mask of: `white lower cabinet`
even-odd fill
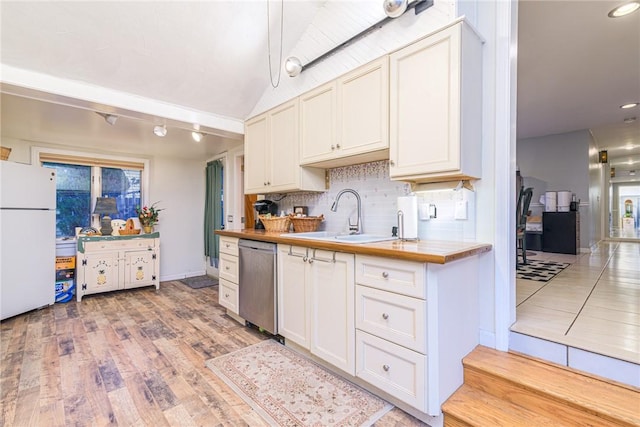
[[[350,254],[285,245],[278,245],[278,332],[287,339],[308,350],[313,354],[350,375],[355,375],[354,279],[354,255]]]
[[[355,263],[356,295],[355,309],[356,323],[356,376],[412,407],[428,415],[437,416],[441,414],[440,406],[463,382],[462,358],[478,344],[478,266],[477,256],[441,265],[396,260],[357,254]]]
[[[234,237],[220,236],[219,241],[219,304],[235,315],[239,314],[239,266],[238,245],[239,239]]]
[[[159,290],[159,235],[155,233],[149,236],[125,237],[80,237],[77,258],[76,276],[77,288],[76,293],[78,302],[85,295],[124,289],[128,289],[153,285]]]

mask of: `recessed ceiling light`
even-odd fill
[[[166,136],[167,132],[167,130],[165,126],[164,125],[160,126],[161,125],[156,125],[153,130],[154,134],[157,136],[162,137]]]
[[[637,120],[636,117],[628,117],[623,119],[624,123],[632,123],[636,121]]]
[[[632,1],[621,5],[615,8],[608,13],[608,16],[612,18],[616,18],[624,16],[634,12],[640,8],[640,1]]]
[[[639,105],[639,103],[637,102],[632,102],[634,103],[629,103],[621,105],[620,108],[622,109],[626,109],[633,108]]]

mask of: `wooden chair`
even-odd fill
[[[529,212],[529,208],[533,192],[533,187],[526,188],[522,187],[518,197],[516,215],[516,225],[517,251],[521,249],[522,251],[523,264],[527,264],[526,255],[526,220]],[[518,262],[518,252],[516,252],[516,265]]]

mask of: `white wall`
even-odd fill
[[[593,189],[592,178],[590,174],[590,147],[592,143],[592,137],[586,129],[569,133],[517,140],[517,161],[523,181],[525,187],[534,187],[531,206],[532,214],[541,215],[544,207],[539,202],[539,197],[547,191],[570,191],[575,193],[577,199],[581,201],[580,210],[580,242],[583,249],[588,248],[599,240],[599,235],[594,235],[596,228],[594,221],[599,222],[598,206],[596,210],[596,216],[593,218],[590,194]]]

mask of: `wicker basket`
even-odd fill
[[[293,225],[294,232],[309,232],[316,231],[319,225],[324,219],[323,215],[316,217],[301,217],[291,216],[291,221]]]
[[[141,229],[122,229],[118,230],[119,235],[135,235],[140,234]]]
[[[264,215],[260,215],[259,218],[263,224],[266,231],[271,232],[288,232],[290,227],[291,222],[290,218],[286,216],[284,217],[273,217],[269,218]]]
[[[8,160],[8,158],[12,149],[8,147],[0,147],[0,160]]]

